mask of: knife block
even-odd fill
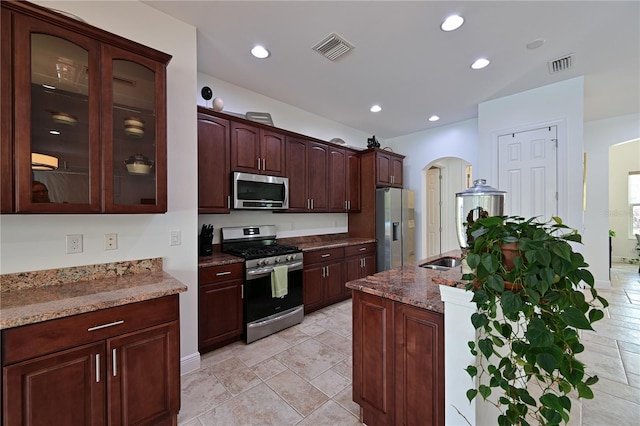
[[[212,237],[206,237],[198,236],[198,243],[199,251],[198,249],[199,256],[211,256],[213,252],[213,250]]]

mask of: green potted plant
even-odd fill
[[[469,342],[471,353],[479,358],[479,364],[466,367],[467,372],[478,384],[466,392],[470,402],[478,395],[497,406],[501,413],[496,422],[500,425],[528,425],[532,423],[554,425],[569,421],[571,401],[567,395],[575,390],[580,398],[594,398],[590,386],[598,381],[598,377],[585,375],[585,365],[576,358],[584,350],[578,331],[592,329],[592,323],[604,317],[602,308],[608,306],[608,302],[597,294],[592,276],[582,255],[574,251],[570,243],[581,243],[581,236],[556,217],[547,223],[515,216],[494,216],[478,220],[468,227],[473,240],[466,254],[466,261],[473,272],[462,275],[478,309],[470,318],[478,336],[476,341]],[[582,286],[590,293],[591,300],[587,302]],[[495,391],[494,398],[488,398]]]

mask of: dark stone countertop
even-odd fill
[[[446,271],[433,270],[420,267],[424,263],[446,256],[461,257],[459,249],[445,253],[424,259],[416,263],[377,273],[374,275],[345,283],[347,287],[353,289],[428,310],[444,314],[444,304],[441,300],[439,285],[446,285],[461,288],[465,288],[465,282],[461,280],[462,272],[460,266]]]

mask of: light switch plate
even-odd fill
[[[179,230],[172,230],[174,231],[170,231],[170,245],[172,246],[181,245],[181,231]]]

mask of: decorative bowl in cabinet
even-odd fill
[[[151,172],[154,162],[141,154],[136,154],[131,156],[126,160],[124,162],[128,172],[131,174],[140,175],[147,175]]]

